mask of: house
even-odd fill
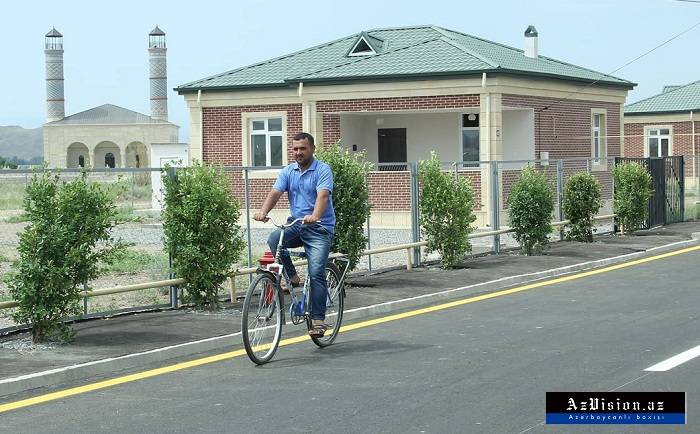
[[[184,84],[174,89],[185,98],[190,112],[190,155],[207,163],[221,162],[229,166],[280,166],[289,163],[291,137],[300,130],[310,132],[322,146],[338,141],[352,151],[365,151],[369,161],[380,163],[412,162],[428,157],[431,150],[438,151],[443,161],[527,160],[621,155],[622,109],[627,93],[636,84],[538,54],[538,33],[532,25],[525,30],[523,50],[432,25],[369,30],[300,51]],[[381,225],[402,226],[410,217],[409,173],[393,171],[373,173],[369,180],[374,219]],[[274,169],[254,172],[251,207],[257,207],[274,180]],[[481,203],[488,202],[488,169],[475,167],[469,174]],[[479,225],[489,221],[484,210],[477,213]],[[240,192],[240,180],[233,180],[235,191]]]
[[[684,85],[675,85],[665,86],[661,93],[625,106],[624,119],[624,131],[625,139],[624,156],[629,157],[645,157],[684,156],[686,181],[697,178],[699,161],[696,156],[700,155],[700,138],[695,135],[700,133],[700,80]]]

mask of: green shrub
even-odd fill
[[[167,167],[162,177],[165,190],[164,200],[165,204],[162,214],[165,250],[171,253],[173,258],[172,267],[177,277],[186,279],[184,286],[185,292],[183,301],[213,310],[218,308],[218,289],[225,279],[233,264],[238,260],[245,245],[238,222],[240,215],[240,202],[231,196],[228,187],[228,179],[222,168],[203,166],[196,161],[191,167],[176,169]]]
[[[648,216],[648,202],[652,192],[652,180],[651,176],[644,167],[635,162],[617,165],[614,169],[613,173],[614,179],[614,210],[623,233],[632,233],[642,227]]]
[[[327,163],[332,169],[334,180],[334,190],[332,194],[333,203],[336,216],[336,224],[334,240],[331,251],[343,253],[347,255],[350,261],[350,269],[354,269],[359,261],[360,255],[366,248],[367,242],[363,227],[370,214],[369,194],[366,179],[371,167],[370,163],[364,161],[364,153],[351,153],[337,143],[327,148],[317,148],[315,154],[316,158]]]
[[[472,232],[471,223],[477,220],[473,212],[474,196],[469,179],[462,177],[456,177],[440,170],[440,161],[438,156],[435,152],[431,152],[431,159],[419,162],[419,181],[421,185],[420,210],[420,221],[422,230],[428,241],[426,252],[439,251],[445,268],[452,268],[461,263],[466,253],[471,252],[471,244],[468,236]]]
[[[583,172],[575,174],[568,179],[564,186],[563,199],[563,210],[567,219],[571,220],[571,224],[566,227],[566,238],[570,240],[586,242],[593,242],[593,219],[600,209],[602,205],[600,185],[595,177],[588,173]]]
[[[73,334],[69,327],[62,322],[63,318],[81,313],[79,293],[83,290],[83,284],[99,276],[99,263],[111,261],[115,254],[125,248],[124,244],[113,240],[111,231],[115,225],[116,211],[112,197],[102,185],[88,182],[86,172],[69,182],[59,182],[59,175],[46,172],[40,176],[35,174],[27,188],[24,204],[24,211],[29,223],[19,237],[18,253],[20,258],[12,265],[13,271],[9,279],[10,293],[20,306],[12,316],[17,323],[31,323],[33,341],[38,342],[53,338],[70,339]]]
[[[527,256],[542,252],[549,242],[548,236],[552,231],[551,219],[554,208],[553,199],[553,189],[550,181],[545,174],[527,166],[521,173],[520,177],[514,184],[508,199],[509,213],[509,225],[514,231],[514,236]]]

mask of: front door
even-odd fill
[[[381,163],[407,162],[406,128],[386,128],[384,129],[378,129],[378,162]],[[378,170],[406,170],[407,165],[390,165],[388,166],[380,166]]]

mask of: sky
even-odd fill
[[[3,2],[0,32],[3,61],[0,67],[0,125],[19,125],[26,128],[40,127],[45,120],[44,35],[55,26],[64,36],[64,64],[66,111],[67,116],[107,103],[150,114],[149,95],[147,35],[157,25],[167,33],[169,120],[180,125],[180,141],[189,142],[188,112],[183,98],[171,89],[185,83],[374,28],[432,24],[523,49],[523,32],[531,23],[538,29],[540,54],[608,74],[672,37],[700,22],[700,2],[669,0],[468,0],[448,1],[432,0],[277,1],[145,1],[122,0],[115,2],[71,1],[50,2],[27,0]],[[699,26],[615,73],[638,84],[628,95],[628,104],[659,93],[665,84],[683,84],[700,79],[700,57],[698,53],[700,30]]]

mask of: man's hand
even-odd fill
[[[313,215],[308,215],[304,216],[303,220],[303,224],[312,224],[317,223],[320,219],[320,217],[317,217],[312,214]]]
[[[265,222],[269,221],[269,217],[264,213],[260,211],[258,211],[253,215],[253,219],[257,221]]]

